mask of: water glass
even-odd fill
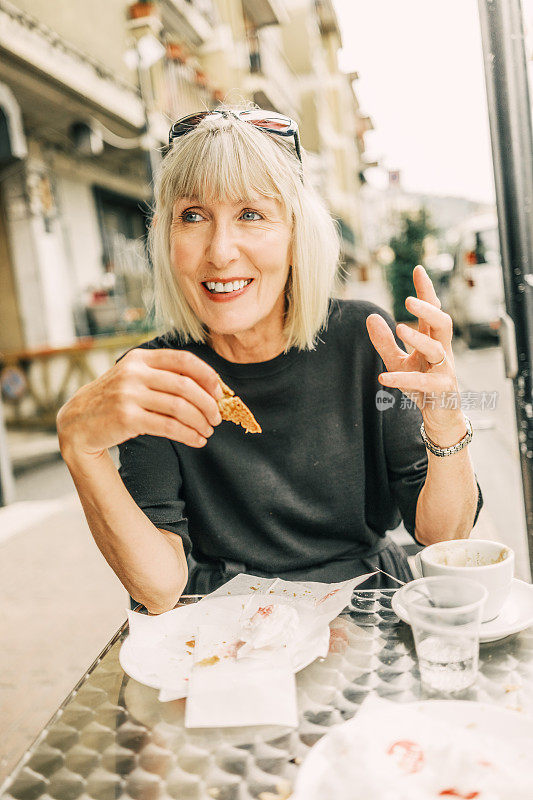
[[[408,613],[413,632],[422,683],[429,689],[446,694],[466,689],[475,682],[478,669],[479,651],[479,632],[483,607],[488,595],[487,589],[475,581],[456,577],[446,576],[421,578],[407,584],[401,589],[402,601]]]

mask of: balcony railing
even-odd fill
[[[282,106],[276,109],[285,113],[295,113],[299,106],[299,98],[297,88],[297,77],[288,64],[278,40],[279,31],[271,28],[267,28],[256,33],[249,38],[249,49],[250,71],[253,76],[262,76],[264,80],[263,92],[278,101],[273,105]],[[269,84],[272,91],[269,93]]]
[[[137,87],[119,75],[107,65],[94,58],[44,24],[36,17],[19,8],[8,0],[0,0],[0,51],[5,62],[4,51],[20,64],[15,73],[21,79],[28,69],[33,81],[38,74],[44,80],[67,88],[69,93],[82,98],[88,114],[91,106],[102,109],[135,128],[141,128],[144,122],[144,112]]]
[[[210,38],[217,19],[216,11],[213,0],[160,0],[160,8],[162,20],[166,30],[176,34],[192,48],[200,46]]]
[[[211,108],[215,105],[212,90],[198,82],[198,74],[196,69],[190,64],[168,59],[164,66],[164,98],[165,112],[171,119],[176,119],[187,114],[206,108]]]
[[[4,378],[4,410],[6,425],[13,429],[55,429],[55,420],[59,409],[77,389],[101,375],[115,363],[117,357],[127,350],[154,337],[154,331],[80,339],[70,347],[36,349],[0,354],[0,365]],[[16,392],[5,391],[12,386],[16,387]]]

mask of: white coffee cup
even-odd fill
[[[425,577],[447,575],[466,578],[478,581],[488,590],[488,596],[482,614],[482,622],[490,621],[498,615],[509,594],[513,580],[515,556],[512,549],[500,543],[488,540],[465,540],[461,539],[435,543],[425,548],[417,554],[415,561],[415,569]]]

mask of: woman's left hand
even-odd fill
[[[413,269],[413,280],[418,298],[406,297],[405,305],[408,311],[418,318],[418,331],[402,323],[397,325],[396,332],[399,338],[415,349],[407,355],[397,344],[389,326],[380,314],[372,314],[367,317],[367,328],[371,341],[381,357],[388,371],[379,375],[380,383],[385,387],[395,387],[412,397],[422,414],[427,435],[438,445],[447,446],[454,443],[467,432],[462,411],[452,349],[453,324],[450,315],[441,310],[441,305],[429,276],[420,264]],[[436,366],[445,357],[444,363]]]

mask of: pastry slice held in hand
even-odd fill
[[[218,401],[218,406],[223,420],[230,421],[244,428],[246,432],[253,433],[261,433],[262,429],[255,419],[252,413],[244,403],[219,377],[219,381],[224,394],[222,398]]]

